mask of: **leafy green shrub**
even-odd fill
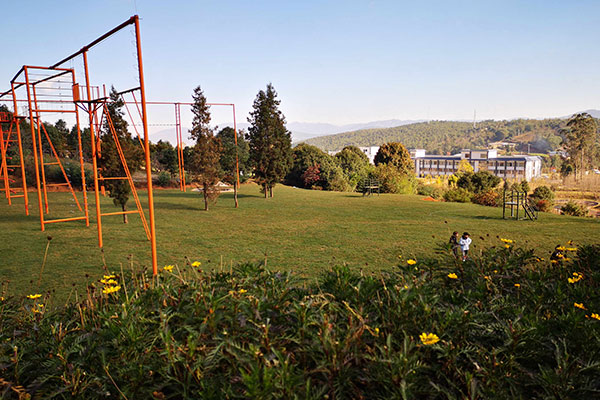
[[[410,260],[375,277],[343,265],[321,273],[318,282],[306,281],[290,273],[272,272],[258,265],[242,264],[230,272],[206,272],[192,266],[163,268],[158,279],[143,271],[122,273],[92,283],[76,303],[55,308],[39,305],[50,301],[47,294],[37,298],[4,298],[0,300],[0,387],[5,399],[27,398],[173,398],[308,398],[595,398],[600,380],[598,364],[600,325],[600,269],[600,245],[566,249],[565,261],[560,265],[543,260],[531,250],[516,247],[506,238],[504,243],[488,243],[476,259],[458,263],[449,252],[430,260]]]
[[[480,171],[476,173],[462,173],[458,175],[457,186],[466,190],[472,193],[482,193],[493,189],[498,186],[501,181],[501,179],[488,171]]]
[[[562,213],[566,215],[576,216],[580,217],[589,215],[587,210],[583,205],[576,203],[571,200],[570,200],[565,204],[561,207],[561,209]]]
[[[442,199],[446,191],[443,186],[433,185],[425,185],[420,182],[417,186],[417,194],[431,197],[437,199]]]
[[[501,197],[496,190],[487,190],[487,191],[473,195],[472,200],[473,203],[486,206],[495,207],[499,206],[499,201],[501,201]]]
[[[465,189],[459,187],[457,188],[453,188],[444,193],[444,200],[450,202],[455,202],[466,203],[471,201],[472,194]]]
[[[158,174],[157,181],[156,180],[157,185],[163,187],[167,187],[171,186],[172,182],[171,174],[167,171],[163,171]]]
[[[435,188],[433,185],[426,185],[420,182],[419,182],[417,186],[417,193],[418,195],[427,196],[432,196],[433,193]]]
[[[551,202],[553,202],[555,195],[554,197],[554,192],[547,186],[539,186],[534,189],[534,190],[531,196],[532,197],[541,200],[547,200]]]
[[[414,194],[416,189],[416,178],[412,175],[407,175],[401,172],[394,166],[390,164],[380,164],[375,167],[374,174],[374,178],[380,182],[381,191],[385,193]]]

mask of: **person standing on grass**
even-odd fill
[[[467,259],[468,255],[469,247],[472,241],[468,232],[464,232],[462,236],[459,241],[459,244],[461,248],[462,252],[462,260],[463,262]]]
[[[455,257],[457,260],[459,256],[458,252],[459,244],[459,235],[457,231],[454,231],[449,240],[449,243]]]

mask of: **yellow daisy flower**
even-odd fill
[[[438,336],[436,334],[432,333],[422,333],[419,337],[421,341],[424,345],[432,345],[436,343],[440,340]]]
[[[163,269],[163,270],[168,272],[172,272],[172,271],[174,267],[174,265],[166,265]]]
[[[450,273],[446,276],[448,276],[448,278],[453,279],[458,279],[458,277],[456,273]]]
[[[121,288],[121,286],[112,286],[104,288],[102,292],[105,294],[108,294],[118,292]]]

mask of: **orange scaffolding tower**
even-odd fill
[[[89,227],[89,220],[87,202],[87,193],[85,189],[85,178],[78,110],[74,102],[61,99],[72,95],[71,86],[75,84],[75,75],[72,69],[32,66],[27,65],[22,67],[11,81],[11,91],[13,99],[17,102],[17,91],[22,88],[25,90],[27,99],[30,129],[32,137],[32,146],[35,170],[40,222],[43,232],[46,224],[84,220]],[[77,129],[80,170],[81,176],[84,208],[80,203],[62,163],[43,122],[41,116],[45,113],[71,113],[75,115]],[[49,214],[48,187],[66,187],[72,195],[79,212],[83,212],[83,216],[53,219],[46,219],[44,214]],[[58,165],[64,179],[63,183],[48,183],[46,179],[46,166]],[[50,158],[55,161],[46,162],[44,154],[44,141],[50,152]],[[60,108],[56,106],[57,101],[62,106],[66,104],[70,105],[71,109]],[[15,115],[18,116],[18,109],[15,105]],[[68,88],[63,87],[65,83],[69,84]]]
[[[0,100],[4,95],[13,94],[14,115],[18,118],[15,90],[24,86],[27,91],[27,100],[32,138],[38,200],[42,230],[47,223],[79,219],[85,219],[89,224],[86,189],[83,184],[85,217],[44,220],[44,211],[48,212],[47,194],[44,167],[50,163],[44,163],[43,154],[42,137],[45,137],[50,145],[52,153],[65,176],[67,186],[74,193],[58,157],[40,117],[41,113],[56,112],[67,112],[62,108],[50,108],[52,104],[71,104],[75,108],[71,112],[75,113],[77,121],[77,131],[80,136],[77,108],[81,108],[88,113],[92,152],[95,205],[99,247],[103,248],[102,216],[113,215],[123,213],[102,213],[99,198],[99,177],[97,161],[99,154],[96,146],[100,127],[98,112],[105,109],[107,99],[92,96],[94,86],[91,85],[88,62],[88,52],[96,45],[125,28],[133,25],[135,30],[135,43],[139,86],[121,93],[140,91],[140,112],[144,134],[143,143],[146,173],[149,219],[144,225],[150,243],[153,273],[157,274],[157,259],[155,221],[148,128],[146,100],[140,34],[139,17],[135,15],[74,53],[51,66],[46,68],[42,67],[24,66],[11,82],[11,90],[0,94]],[[72,99],[39,99],[37,85],[68,74],[72,75]],[[73,69],[60,68],[60,66],[78,57],[83,58],[85,84],[81,93],[80,84],[76,82]],[[133,183],[121,150],[119,150],[121,160],[127,176],[118,179],[127,179],[133,188]],[[46,72],[43,78],[31,79],[30,70],[41,70]],[[136,194],[136,206],[144,222],[145,217]],[[25,78],[25,82],[18,82],[16,78],[23,73]],[[41,104],[51,104],[46,108],[42,108]],[[111,131],[115,137],[114,126]],[[81,180],[85,181],[84,172]],[[117,139],[116,146],[120,149]],[[4,139],[1,144],[4,148]]]

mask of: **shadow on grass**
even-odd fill
[[[462,219],[468,219],[487,220],[501,220],[503,219],[501,215],[496,217],[496,216],[477,215],[473,215],[471,216],[461,216]]]
[[[31,214],[30,216],[26,216],[21,213],[16,212],[13,214],[9,214],[0,216],[0,222],[29,222],[31,217]],[[39,226],[39,217],[38,216],[36,220]]]
[[[253,194],[242,194],[238,193],[238,199],[245,198],[264,198],[264,195],[260,194],[261,193]],[[223,194],[219,197],[222,198],[232,199],[234,198],[234,194],[232,192],[228,192]]]
[[[185,204],[168,202],[156,202],[155,200],[155,208],[160,209],[182,210],[189,210],[196,211],[200,209],[201,207],[202,211],[204,206],[203,203],[195,207],[186,205]]]

